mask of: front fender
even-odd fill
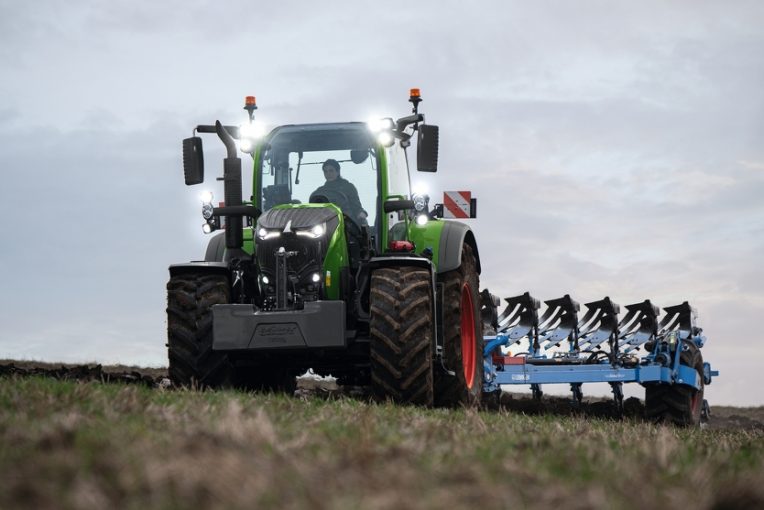
[[[191,273],[198,274],[219,274],[229,276],[229,271],[228,264],[221,262],[195,262],[171,265],[169,269],[171,277],[181,274]]]
[[[226,249],[225,242],[225,232],[220,232],[212,237],[209,242],[205,255],[205,262],[222,262],[224,259],[224,254]]]
[[[205,254],[205,262],[217,262],[228,261],[228,251],[225,242],[225,232],[220,232],[212,237],[209,242]],[[245,253],[254,254],[254,229],[250,227],[243,228],[243,249]]]

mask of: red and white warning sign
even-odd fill
[[[443,218],[471,218],[471,204],[472,200],[470,191],[448,191],[444,192],[443,205],[444,203]]]

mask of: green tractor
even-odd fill
[[[296,377],[311,367],[317,374],[334,375],[340,384],[368,385],[377,398],[419,405],[472,405],[481,402],[484,374],[482,350],[483,329],[479,287],[480,262],[475,236],[466,224],[443,220],[442,205],[429,210],[429,197],[411,193],[408,150],[415,142],[417,171],[436,172],[438,155],[438,126],[426,124],[418,108],[421,98],[418,89],[412,89],[409,100],[413,105],[412,114],[396,120],[388,118],[375,123],[355,122],[279,126],[261,137],[254,120],[255,98],[249,95],[245,104],[250,121],[239,128],[217,124],[196,126],[195,133],[216,133],[228,150],[223,167],[224,202],[214,206],[210,195],[203,202],[204,231],[212,234],[204,260],[172,265],[168,285],[168,348],[170,377],[176,385],[212,388],[231,385],[270,390],[290,390]],[[183,141],[185,184],[194,185],[204,182],[204,162],[201,137],[195,136]],[[253,189],[250,201],[243,201],[240,150],[250,155],[253,162]]]

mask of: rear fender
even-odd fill
[[[456,269],[461,267],[462,247],[465,243],[470,245],[476,258],[476,265],[477,273],[481,274],[481,266],[479,254],[474,234],[466,224],[453,221],[445,221],[441,233],[438,254],[437,273],[442,273]]]

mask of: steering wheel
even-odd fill
[[[336,205],[344,212],[349,211],[350,200],[346,194],[338,190],[323,188],[319,188],[310,195],[309,202],[312,203],[332,203]]]

